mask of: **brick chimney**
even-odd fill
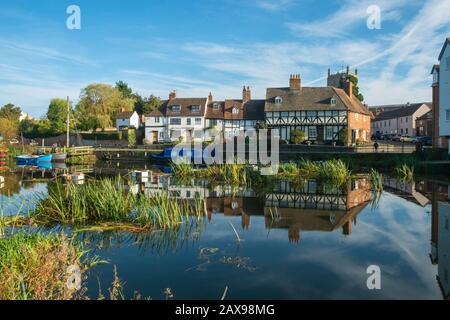
[[[169,96],[169,100],[171,100],[176,99],[177,95],[175,90],[172,90],[174,91],[170,92]]]
[[[125,108],[121,107],[120,109],[120,113],[124,113],[125,112]]]
[[[301,90],[301,79],[300,74],[294,74],[290,76],[290,89],[293,90]]]
[[[345,84],[345,91],[350,98],[352,98],[353,94],[353,83],[349,80],[347,80]]]
[[[243,102],[244,104],[249,101],[251,100],[251,90],[249,86],[245,87],[244,85],[243,90]]]

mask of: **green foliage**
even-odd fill
[[[298,175],[299,171],[299,170],[296,164],[292,162],[283,164],[282,163],[279,167],[279,171],[277,172],[281,175]]]
[[[414,167],[411,167],[406,164],[403,164],[402,166],[396,167],[394,171],[397,177],[402,180],[407,181],[412,181],[414,177]]]
[[[133,91],[129,86],[128,84],[122,81],[117,81],[116,84],[115,88],[121,93],[124,98],[129,99],[127,98],[132,98],[133,92]]]
[[[127,134],[128,145],[131,146],[135,146],[137,142],[136,130],[134,129],[128,129]]]
[[[82,130],[88,130],[100,128],[112,127],[115,123],[115,118],[122,108],[129,111],[134,109],[134,100],[131,98],[125,98],[118,89],[106,84],[91,84],[82,90],[79,103],[76,108],[75,113],[78,124],[78,128]]]
[[[7,118],[0,118],[0,136],[4,139],[8,140],[9,139],[16,138],[18,134],[18,122],[14,120]]]
[[[345,145],[349,144],[348,143],[348,127],[346,127],[342,129],[339,133],[339,142]]]
[[[67,117],[67,101],[63,99],[55,98],[50,101],[47,113],[47,119],[49,122],[51,134],[56,136],[64,133],[67,129],[67,123],[66,125]]]
[[[291,143],[295,144],[299,144],[303,143],[306,139],[306,133],[298,129],[291,131]]]
[[[21,108],[10,103],[8,104],[7,104],[1,108],[0,109],[0,118],[3,118],[11,120],[17,122],[19,122],[19,119],[21,115]]]
[[[370,174],[371,183],[372,187],[372,190],[377,191],[383,191],[382,175],[376,170],[372,168]]]
[[[68,276],[67,271],[68,266],[74,265],[79,267],[82,275],[92,262],[82,259],[86,254],[80,246],[71,242],[63,235],[50,235],[38,233],[28,234],[21,232],[16,233],[0,239],[0,300],[67,300],[77,298],[78,292],[74,289],[70,289],[67,285]]]

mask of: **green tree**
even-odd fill
[[[116,81],[116,86],[115,88],[122,94],[124,98],[128,99],[133,97],[133,90],[130,88],[128,84],[122,81],[118,81],[117,83]]]
[[[306,133],[298,129],[291,131],[291,143],[295,144],[299,144],[303,143],[306,139]]]
[[[80,100],[75,111],[75,116],[78,122],[78,127],[83,130],[111,127],[115,124],[115,118],[122,108],[123,110],[128,111],[133,110],[134,104],[134,100],[131,98],[124,98],[122,94],[118,89],[106,84],[90,84],[81,91]]]
[[[0,109],[0,118],[4,118],[19,122],[19,118],[20,118],[22,112],[20,107],[13,105],[15,104],[8,103],[10,104],[7,104],[1,108]]]
[[[157,109],[161,103],[161,99],[160,98],[155,96],[153,94],[147,99],[145,99],[145,103],[143,107],[141,115],[142,114],[148,114]]]
[[[66,131],[67,111],[67,101],[63,99],[54,98],[50,102],[47,113],[47,118],[50,123],[52,128],[53,134],[58,135],[63,133]]]
[[[359,99],[362,103],[364,101],[364,97],[360,92],[359,86],[359,82],[358,78],[350,74],[345,77],[345,78],[341,80],[341,87],[342,89],[345,88],[345,84],[347,80],[351,80],[350,81],[353,85],[353,95]]]
[[[8,140],[9,139],[16,138],[18,134],[18,122],[13,119],[4,118],[0,118],[0,136],[4,139]]]

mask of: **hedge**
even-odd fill
[[[122,132],[100,132],[98,133],[82,133],[81,135],[83,139],[88,140],[122,140]]]

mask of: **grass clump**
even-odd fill
[[[76,299],[83,295],[83,288],[68,285],[69,275],[66,271],[70,265],[79,268],[81,277],[92,264],[82,260],[86,253],[81,247],[71,242],[63,235],[27,234],[20,232],[0,239],[0,300],[63,300]]]
[[[411,167],[406,164],[401,165],[403,166],[396,167],[394,171],[397,177],[402,180],[407,181],[412,181],[414,176],[414,167]]]
[[[372,188],[373,191],[383,191],[383,182],[382,174],[381,174],[376,170],[371,168],[370,177]]]
[[[47,197],[42,197],[39,202],[35,211],[30,214],[30,223],[73,225],[82,228],[87,231],[108,231],[119,230],[131,232],[141,232],[153,229],[160,229],[169,228],[184,222],[191,217],[201,218],[204,214],[204,199],[199,199],[194,201],[177,199],[167,192],[154,195],[141,195],[128,192],[122,180],[101,179],[96,181],[88,181],[83,185],[69,184],[65,185],[59,181],[55,183],[49,189]]]
[[[320,178],[326,180],[342,183],[346,182],[350,179],[352,175],[350,170],[346,164],[341,160],[334,159],[320,163]]]

